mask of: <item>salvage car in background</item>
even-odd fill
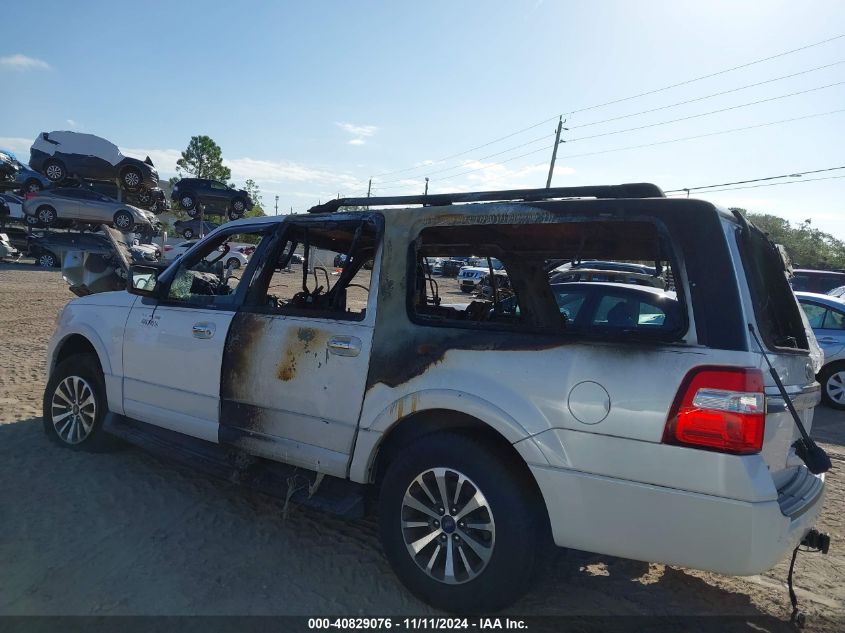
[[[227,214],[230,220],[238,219],[253,208],[253,202],[247,191],[235,189],[221,182],[209,179],[193,178],[183,178],[172,186],[171,199],[175,202],[192,217],[198,217],[197,203],[204,205],[204,214],[218,215]]]
[[[143,187],[152,188],[159,186],[159,177],[149,157],[143,161],[123,155],[116,145],[105,139],[94,135],[68,131],[55,131],[41,133],[35,140],[30,151],[30,167],[44,174],[52,183],[58,183],[72,176],[85,179],[108,180],[119,180],[123,188],[130,190],[136,190]]]
[[[4,149],[0,149],[0,154],[4,154],[8,156],[13,164],[17,167],[17,172],[13,181],[15,189],[21,191],[22,193],[38,191],[48,187],[52,184],[50,180],[27,165],[23,164],[14,153]]]
[[[237,269],[247,265],[249,260],[249,254],[244,252],[245,248],[233,244],[229,244],[229,249],[225,258],[222,260],[225,265]],[[171,262],[184,255],[187,251],[199,242],[195,240],[180,243],[173,246],[166,245],[163,253],[165,262]],[[209,261],[218,258],[220,251],[216,251],[209,254],[205,259]]]
[[[804,292],[796,292],[799,301],[815,334],[817,341],[824,353],[824,365],[816,377],[822,386],[822,397],[825,403],[834,408],[841,410],[845,409],[845,300],[828,295]]]
[[[845,273],[837,271],[833,271],[806,269],[793,269],[790,284],[795,291],[799,291],[824,294],[831,290],[840,286],[845,285]]]
[[[187,241],[202,234],[205,235],[209,233],[220,225],[216,223],[207,221],[202,224],[203,231],[200,230],[201,224],[199,219],[194,219],[190,220],[176,220],[173,225],[177,233],[182,235]]]
[[[0,152],[0,186],[5,185],[13,185],[18,169],[10,156],[4,152]]]
[[[821,367],[777,247],[743,217],[698,200],[666,197],[654,184],[333,200],[302,215],[242,220],[220,227],[164,270],[154,266],[132,266],[127,291],[72,301],[62,310],[49,345],[42,424],[51,442],[75,450],[105,451],[115,435],[236,481],[349,516],[361,516],[370,491],[377,492],[381,542],[394,573],[420,599],[448,611],[483,613],[509,605],[527,589],[549,538],[562,547],[736,575],[752,575],[772,567],[807,537],[822,509],[829,458],[806,434],[821,393],[814,372]],[[470,247],[483,257],[499,257],[517,293],[513,311],[477,298],[461,308],[445,304],[425,267],[426,258],[459,256]],[[583,257],[597,260],[651,261],[670,269],[678,292],[630,285],[550,283],[545,262]],[[210,269],[205,259],[232,240],[252,237],[259,245],[245,270]],[[301,281],[284,272],[299,248],[306,259]],[[314,264],[345,254],[343,269],[334,277]],[[783,391],[763,368],[768,361],[787,384]],[[81,385],[84,395],[69,396],[67,385]],[[561,301],[569,307],[571,318],[561,319]]]
[[[47,227],[54,225],[59,220],[71,220],[75,222],[97,224],[112,224],[121,231],[126,233],[138,230],[157,231],[160,224],[155,215],[142,209],[115,200],[105,195],[86,188],[60,187],[38,192],[24,201],[23,210],[27,216]]]

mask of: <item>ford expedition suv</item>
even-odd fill
[[[803,541],[819,516],[825,491],[823,453],[807,435],[819,396],[819,350],[791,290],[779,250],[743,218],[700,200],[666,198],[654,184],[334,200],[303,215],[239,220],[217,228],[168,267],[131,266],[127,290],[74,299],[61,313],[49,347],[49,380],[44,396],[44,427],[49,438],[68,449],[101,451],[117,437],[268,492],[350,516],[361,515],[366,494],[377,494],[382,545],[397,576],[413,593],[437,607],[458,612],[482,612],[507,606],[526,590],[548,540],[562,547],[737,575],[753,575],[770,568]],[[462,304],[449,303],[425,264],[426,259],[450,259],[468,251],[502,262],[511,286],[505,310],[497,293]],[[675,280],[672,292],[620,284],[550,284],[550,262],[586,260],[640,262]],[[231,240],[257,244],[248,265],[237,270],[223,264]],[[299,275],[286,272],[296,253],[305,259]],[[345,255],[341,269],[330,273],[336,255]]]

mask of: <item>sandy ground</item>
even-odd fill
[[[95,455],[63,450],[48,442],[42,431],[40,413],[45,368],[44,355],[57,311],[72,298],[58,272],[41,270],[29,265],[0,265],[0,615],[33,614],[337,614],[430,614],[431,610],[411,596],[394,578],[381,552],[373,519],[347,522],[298,507],[282,520],[282,502],[199,475],[131,448],[114,453]],[[788,559],[761,577],[737,578],[563,550],[552,556],[550,569],[531,593],[509,610],[515,614],[619,615],[772,615],[786,619],[790,611],[785,585]],[[841,631],[845,615],[845,555],[843,551],[845,500],[845,414],[819,408],[813,433],[835,457],[835,469],[829,474],[826,506],[819,527],[833,535],[830,555],[806,554],[799,556],[796,579],[809,630]]]

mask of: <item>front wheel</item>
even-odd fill
[[[240,260],[235,257],[234,257],[227,259],[226,266],[227,268],[230,267],[233,269],[239,269],[241,265],[241,264]]]
[[[41,182],[36,179],[31,179],[26,181],[23,188],[24,193],[37,193],[43,189]]]
[[[134,222],[131,214],[126,211],[118,211],[114,216],[113,220],[116,228],[123,232],[131,232]]]
[[[194,233],[192,229],[189,228],[184,230],[182,234],[185,239],[190,239],[193,237]]]
[[[62,447],[93,452],[99,452],[114,447],[115,441],[101,428],[107,408],[106,392],[103,375],[96,355],[87,353],[70,356],[57,365],[48,382],[43,399],[43,422],[45,431],[50,439]]]
[[[179,203],[182,209],[188,211],[193,210],[195,206],[196,202],[193,194],[189,193],[183,193],[179,199]]]
[[[243,209],[240,211],[236,210],[233,206],[228,212],[228,216],[229,220],[233,221],[241,218],[244,214]]]
[[[44,174],[51,182],[56,183],[64,180],[67,174],[64,166],[59,160],[51,159],[44,164]]]
[[[442,432],[424,436],[391,461],[384,478],[379,499],[379,518],[382,543],[393,570],[408,589],[422,600],[438,608],[457,613],[483,613],[501,609],[518,599],[530,585],[545,538],[542,501],[524,465],[513,460],[520,460],[506,450],[463,434]]]
[[[37,221],[46,226],[50,226],[56,221],[56,211],[52,206],[46,205],[41,205],[36,211]]]
[[[833,363],[823,368],[818,377],[822,387],[822,399],[825,404],[833,408],[841,410],[845,410],[845,363]]]
[[[133,167],[129,167],[122,172],[121,179],[122,183],[125,188],[132,191],[136,190],[141,186],[143,179],[141,171],[137,168]]]
[[[149,189],[145,188],[141,188],[137,193],[137,197],[140,203],[144,205],[148,205],[152,200],[152,193]]]

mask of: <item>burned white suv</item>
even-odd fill
[[[250,486],[349,516],[361,516],[369,491],[376,493],[383,546],[396,575],[417,597],[452,612],[482,612],[503,607],[525,592],[547,544],[744,576],[769,569],[808,536],[822,506],[827,457],[807,435],[819,396],[816,347],[789,286],[780,251],[742,217],[694,199],[666,199],[656,185],[629,185],[330,201],[303,215],[240,220],[219,227],[168,267],[132,266],[128,291],[96,294],[73,301],[63,310],[49,348],[50,378],[44,397],[44,428],[51,439],[67,448],[96,451],[110,447],[116,436]],[[647,263],[660,283],[549,282],[560,262],[588,260]],[[489,261],[490,299],[471,298],[433,276],[427,259],[457,257],[469,251]],[[257,244],[247,267],[223,266],[231,241]],[[509,284],[497,289],[492,261],[503,263]]]

